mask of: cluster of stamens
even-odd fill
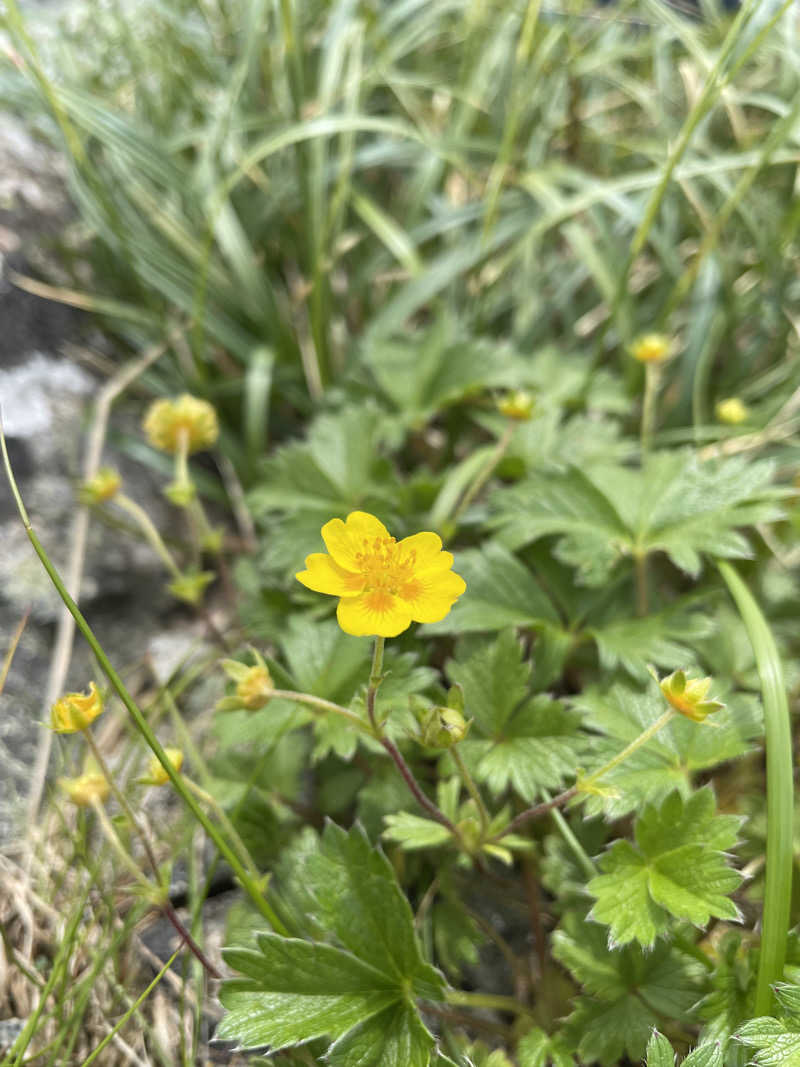
[[[377,537],[373,539],[363,538],[363,551],[356,553],[356,560],[359,572],[366,580],[367,589],[385,589],[394,593],[405,584],[412,580],[414,567],[416,563],[416,554],[414,550],[399,552],[395,537]]]

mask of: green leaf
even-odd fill
[[[406,1003],[396,1003],[361,1023],[333,1044],[328,1053],[326,1061],[331,1067],[428,1067],[434,1039],[422,1022],[416,1010]]]
[[[770,1017],[760,1017],[750,1021],[740,1028],[736,1036],[738,1040],[749,1048],[758,1050],[752,1061],[756,1067],[800,1067],[800,1030],[795,1026]]]
[[[606,671],[614,671],[619,665],[637,680],[644,681],[648,676],[648,665],[670,668],[677,663],[688,662],[694,657],[690,651],[695,641],[708,635],[710,628],[705,615],[679,608],[672,609],[638,619],[618,618],[603,624],[593,624],[585,630],[596,641],[601,667]]]
[[[575,1062],[574,1058],[561,1037],[548,1035],[545,1031],[537,1027],[525,1034],[517,1046],[517,1056],[520,1067],[574,1067]]]
[[[425,626],[422,633],[432,634],[478,632],[500,630],[510,626],[540,627],[545,624],[560,626],[560,620],[551,602],[528,569],[515,556],[495,541],[489,541],[481,550],[473,549],[458,553],[454,568],[467,582],[467,593],[458,600],[449,614],[440,622]]]
[[[459,748],[472,772],[497,795],[510,786],[526,801],[532,800],[544,789],[557,788],[579,765],[583,742],[577,730],[578,718],[548,697],[528,697],[531,668],[523,659],[522,647],[512,630],[506,630],[492,642],[464,660],[451,662],[447,667],[449,678],[463,688],[466,717],[475,719],[473,728]]]
[[[646,1054],[646,1067],[674,1067],[675,1061],[675,1053],[669,1041],[661,1034],[658,1031],[654,1030],[648,1043]]]
[[[423,962],[415,937],[411,907],[397,883],[391,866],[381,851],[372,847],[359,826],[347,832],[328,822],[317,851],[309,854],[303,868],[314,903],[315,917],[322,927],[333,932],[341,944],[388,975],[392,975],[399,984],[410,982],[417,995],[439,1000],[443,989],[442,977],[433,968]]]
[[[782,514],[776,502],[783,493],[771,486],[775,468],[771,462],[751,462],[741,457],[703,463],[690,451],[652,453],[639,471],[621,465],[599,464],[555,474],[535,473],[513,488],[496,491],[492,499],[493,527],[499,530],[500,541],[513,550],[547,535],[557,535],[556,556],[577,569],[580,582],[591,586],[604,583],[620,557],[659,551],[666,553],[677,567],[696,577],[701,568],[701,553],[712,553],[718,557],[749,557],[750,545],[738,529],[756,523],[772,521]]]
[[[387,815],[385,819],[387,827],[382,837],[397,843],[406,850],[412,850],[438,846],[447,843],[451,840],[450,831],[440,823],[406,812]]]
[[[587,888],[596,899],[590,918],[609,924],[609,937],[612,944],[625,944],[634,939],[648,947],[669,928],[668,915],[687,920],[702,928],[713,917],[738,920],[738,909],[728,896],[740,883],[741,876],[727,865],[724,851],[735,843],[740,820],[733,816],[714,816],[715,804],[710,787],[697,792],[686,801],[676,791],[659,808],[647,807],[635,825],[636,848],[625,840],[617,840],[600,860],[602,874],[590,881]]]
[[[323,1036],[335,1038],[345,1033],[359,1022],[381,1011],[398,998],[390,978],[349,954],[331,946],[284,938],[270,933],[258,936],[258,950],[232,948],[224,953],[227,965],[247,977],[226,982],[219,996],[227,1012],[216,1032],[220,1038],[231,1039],[248,1048],[269,1045],[274,1049]]]
[[[566,1024],[565,1033],[572,1040],[581,1060],[588,1063],[598,1062],[604,1067],[615,1067],[625,1055],[635,1062],[643,1057],[648,1039],[660,1016],[688,1021],[691,1007],[697,1000],[697,982],[702,970],[699,964],[661,941],[649,952],[633,945],[613,951],[608,950],[605,930],[599,925],[581,920],[569,913],[553,937],[553,954],[569,969],[588,995],[579,997]]]

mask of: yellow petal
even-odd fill
[[[332,519],[322,527],[321,534],[329,552],[339,566],[355,572],[360,569],[357,556],[365,551],[365,542],[371,544],[376,538],[385,539],[390,537],[387,529],[377,518],[368,513],[357,511],[349,514],[345,522],[339,519]]]
[[[318,592],[338,596],[351,596],[357,594],[363,589],[364,581],[362,577],[347,571],[333,560],[331,556],[324,553],[310,554],[306,559],[306,570],[298,573],[294,577],[308,588]]]
[[[373,635],[387,637],[394,637],[408,628],[412,620],[407,606],[397,597],[385,590],[378,589],[358,596],[341,599],[337,611],[337,619],[340,626],[346,633],[357,636]]]
[[[448,570],[443,572],[431,571],[418,575],[399,590],[399,598],[410,613],[414,621],[426,623],[438,622],[447,615],[456,599],[466,590],[466,584],[462,578],[454,572]]]
[[[423,570],[430,566],[440,567],[439,557],[444,556],[450,559],[447,567],[452,566],[453,558],[450,553],[441,553],[442,543],[440,536],[432,532],[422,532],[405,538],[398,543],[398,550],[405,556],[415,553],[415,569]]]

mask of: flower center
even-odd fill
[[[365,582],[365,591],[377,590],[397,594],[413,580],[416,561],[416,551],[401,549],[394,537],[378,537],[372,539],[364,538],[362,542],[362,551],[356,553],[356,560],[360,574]]]

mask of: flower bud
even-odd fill
[[[142,783],[157,786],[163,786],[170,781],[169,774],[156,756],[152,755],[148,762],[148,777],[141,779]],[[169,762],[176,772],[180,772],[184,761],[184,756],[182,750],[174,747],[168,747],[163,750]]]
[[[88,693],[69,693],[61,697],[51,708],[50,723],[51,729],[57,733],[74,733],[87,728],[103,711],[103,701],[95,683],[91,681]]]
[[[223,660],[222,664],[228,676],[236,683],[234,693],[218,703],[217,710],[234,710],[243,708],[249,711],[256,711],[266,706],[271,698],[274,685],[269,669],[261,656],[253,649],[256,665],[249,666],[236,660]]]
[[[219,432],[217,416],[213,406],[206,401],[188,394],[184,394],[175,399],[162,398],[152,403],[143,421],[143,428],[150,443],[158,449],[174,454],[180,450],[182,438],[185,438],[187,454],[209,448],[216,442]]]
[[[215,579],[215,572],[205,572],[191,571],[183,574],[168,584],[167,588],[175,597],[192,605],[196,605],[201,601],[207,585]]]
[[[715,413],[718,421],[730,425],[738,425],[746,421],[749,416],[749,410],[742,400],[737,397],[731,397],[720,401],[716,404]]]
[[[103,773],[96,771],[85,773],[78,777],[70,779],[66,778],[59,778],[58,784],[72,802],[79,807],[90,806],[95,798],[102,803],[106,801],[110,794],[110,784]]]
[[[703,722],[707,716],[723,708],[725,705],[718,701],[705,699],[712,682],[712,677],[697,679],[687,679],[685,671],[677,670],[670,675],[659,681],[661,691],[668,703],[677,711],[696,722]]]
[[[98,471],[94,477],[83,484],[80,489],[79,494],[81,501],[90,506],[105,502],[113,498],[120,489],[122,482],[119,472],[112,468],[104,467]]]
[[[532,416],[535,402],[532,394],[524,390],[515,390],[506,394],[497,401],[497,408],[502,414],[512,419],[522,421],[528,421]]]
[[[462,714],[455,708],[438,706],[425,709],[419,716],[420,730],[419,740],[424,747],[435,748],[449,748],[463,740],[469,729],[470,724],[466,722]]]
[[[629,351],[632,357],[642,363],[661,363],[669,359],[672,354],[672,342],[667,336],[656,333],[650,333],[639,336],[631,345]]]
[[[165,497],[175,506],[181,508],[187,508],[196,497],[197,495],[196,487],[192,481],[173,481],[164,487],[163,492]]]

